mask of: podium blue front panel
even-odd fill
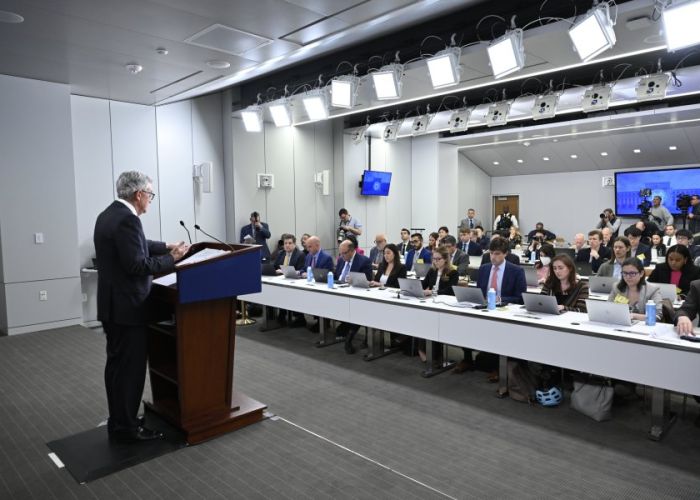
[[[187,303],[219,299],[260,292],[261,288],[261,253],[258,251],[245,253],[232,258],[217,260],[189,268],[184,268],[178,271],[178,287],[180,303]]]

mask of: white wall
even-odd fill
[[[457,212],[458,216],[456,222],[457,225],[466,217],[468,208],[474,208],[477,214],[477,218],[481,219],[487,230],[488,230],[493,219],[491,197],[491,177],[463,155],[459,153],[458,158],[459,169],[458,176],[459,191]]]
[[[11,334],[79,323],[81,318],[75,183],[73,169],[69,86],[0,75],[0,122],[2,129],[0,136],[0,215],[2,266],[2,283],[5,313],[0,314],[0,331]],[[34,233],[43,233],[44,244],[34,244]],[[42,289],[48,292],[48,301],[39,301],[39,293]]]

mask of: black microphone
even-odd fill
[[[224,245],[228,246],[231,250],[235,252],[235,248],[229,244],[221,240],[206,232],[197,224],[195,224],[194,227],[197,230],[201,232],[207,236]]]
[[[188,235],[188,239],[191,246],[192,243],[191,237],[190,233],[183,220],[180,220],[179,222],[182,227],[184,228]]]

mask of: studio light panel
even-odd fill
[[[574,25],[568,32],[575,49],[582,61],[587,61],[595,57],[601,53],[613,47],[616,42],[616,38],[613,25],[609,13],[609,8],[607,4],[602,4],[587,13],[585,17]]]

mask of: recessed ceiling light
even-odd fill
[[[523,146],[528,147],[529,147],[531,143],[529,141],[525,141],[524,143],[523,141]]]
[[[517,163],[521,164],[524,162],[522,161],[524,160],[520,159],[515,160],[517,161]]]
[[[545,157],[542,158],[543,161],[549,161],[550,159],[550,158],[545,156]]]
[[[555,138],[555,139],[552,140],[552,142],[556,143],[556,142],[560,141],[559,140]]]
[[[494,161],[493,164],[494,165],[498,166],[499,164],[500,166],[500,162],[496,161]]]
[[[210,60],[206,62],[207,66],[208,66],[214,69],[226,69],[230,67],[231,65],[228,61],[222,60]]]
[[[24,21],[24,17],[18,14],[12,12],[0,10],[0,22],[4,23],[8,23],[15,24],[21,23]]]
[[[639,149],[635,149],[634,148],[633,153],[637,154],[641,153],[641,150]]]
[[[125,66],[125,67],[131,74],[135,75],[139,73],[143,70],[143,66],[140,65],[135,63],[130,63]]]
[[[671,151],[675,151],[677,150],[677,146],[669,146],[669,150]]]
[[[156,53],[159,55],[164,56],[169,54],[169,53],[168,49],[163,47],[158,47],[160,48],[156,48]]]
[[[608,156],[608,153],[604,151],[599,154],[604,157]]]
[[[570,157],[572,159],[576,159],[578,158],[577,154],[571,154]]]

